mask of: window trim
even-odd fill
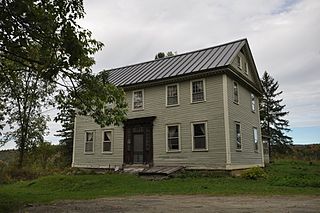
[[[240,122],[239,121],[235,121],[235,140],[236,144],[235,142],[236,147],[236,151],[240,151],[241,152],[243,147],[242,140],[243,137],[242,132],[242,126]],[[237,147],[238,143],[237,136],[237,125],[239,125],[240,133],[240,148]]]
[[[258,128],[257,127],[253,127],[253,139],[254,151],[258,153],[259,151],[259,141]],[[256,139],[255,137],[255,129],[257,134],[256,136],[258,137]]]
[[[170,107],[179,106],[180,104],[180,100],[178,99],[180,99],[179,84],[180,83],[174,83],[176,84],[172,84],[166,85],[166,107]],[[177,86],[177,104],[174,104],[168,105],[168,87],[170,86]]]
[[[240,97],[239,86],[238,82],[234,81],[233,80],[232,89],[233,99],[233,103],[238,104],[239,106],[240,102]],[[234,87],[236,83],[237,91],[237,102],[235,99],[235,95],[234,90],[235,92]]]
[[[132,91],[132,111],[140,111],[144,110],[144,89],[138,89],[140,90],[136,90]],[[135,92],[139,92],[142,91],[142,108],[139,108],[135,109],[134,106],[134,94]]]
[[[113,133],[113,129],[103,129],[102,132],[102,136],[101,153],[104,154],[112,154],[113,152],[113,146],[114,140]],[[104,133],[106,132],[111,132],[110,143],[111,143],[110,150],[111,151],[104,151]]]
[[[206,102],[206,85],[205,78],[200,78],[202,79],[198,79],[192,80],[190,82],[190,101],[192,104]],[[197,82],[198,81],[202,81],[203,83],[203,93],[204,97],[203,100],[199,101],[193,101],[193,82]]]
[[[244,71],[247,76],[249,73],[249,66],[248,62],[245,62],[245,64]]]
[[[181,152],[181,141],[180,124],[178,123],[174,123],[172,124],[166,124],[166,150],[167,153],[176,153]],[[175,150],[169,150],[168,131],[168,127],[172,127],[170,126],[178,126],[178,139],[179,149]]]
[[[191,132],[192,152],[205,152],[209,150],[208,143],[208,132],[207,121],[198,121],[196,122],[191,122]],[[205,127],[206,147],[205,149],[195,149],[194,146],[194,125],[197,124],[204,124],[205,126]]]
[[[95,150],[94,148],[95,140],[96,136],[95,138],[95,131],[93,130],[85,130],[84,133],[85,131],[84,138],[84,154],[94,154]],[[86,151],[87,137],[87,133],[92,133],[93,137],[92,146],[92,151]]]
[[[251,92],[250,97],[251,110],[254,114],[256,111],[256,96],[252,93]]]

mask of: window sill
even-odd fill
[[[193,152],[208,152],[208,149],[195,149],[193,150],[191,151]]]
[[[144,108],[140,109],[132,109],[132,112],[143,111],[144,111]]]
[[[181,153],[181,150],[168,150],[165,152],[170,153]]]
[[[239,102],[233,101],[234,104],[239,105]]]
[[[166,105],[167,108],[180,106],[180,104],[175,104],[173,105]]]
[[[106,154],[109,155],[114,153],[111,151],[104,151],[106,152],[102,152],[102,154]]]
[[[242,149],[236,149],[236,152],[242,152]]]
[[[201,100],[203,101],[196,101],[190,103],[193,104],[194,104],[206,102],[206,100]]]

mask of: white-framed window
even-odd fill
[[[171,124],[166,126],[166,130],[167,146],[167,152],[176,152],[181,151],[180,136],[180,125],[178,124]]]
[[[239,92],[238,83],[234,81],[233,84],[233,99],[234,103],[238,104],[239,102]]]
[[[258,129],[255,127],[253,127],[253,135],[254,149],[256,151],[258,151]]]
[[[136,90],[138,91],[133,91],[132,98],[132,109],[135,110],[143,110],[144,108],[144,90]]]
[[[252,92],[251,94],[251,108],[252,112],[255,112],[256,104],[256,99],[254,94]]]
[[[113,140],[113,132],[110,130],[105,130],[103,131],[102,140],[102,152],[105,153],[110,153],[112,152]]]
[[[206,100],[205,83],[204,79],[200,79],[202,80],[197,80],[191,81],[190,88],[191,86],[191,102],[193,103],[202,102]]]
[[[85,139],[84,152],[87,153],[93,153],[94,151],[94,131],[86,131],[85,134]]]
[[[173,84],[171,85],[167,85],[166,88],[166,106],[175,106],[179,105],[179,85],[177,84]]]
[[[244,69],[245,74],[247,74],[248,76],[249,70],[249,66],[247,62],[245,62],[245,71]]]
[[[192,140],[192,151],[204,151],[208,150],[208,145],[207,126],[207,122],[196,122],[191,124]]]
[[[235,127],[236,133],[235,138],[236,136],[235,140],[236,138],[236,148],[237,150],[241,150],[242,148],[242,142],[241,127],[240,122],[235,122]]]
[[[241,56],[238,55],[237,58],[237,65],[239,69],[242,69],[242,60]]]

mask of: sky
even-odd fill
[[[320,143],[320,75],[318,74],[320,65],[320,0],[195,0],[112,0],[84,0],[86,17],[78,23],[92,32],[92,37],[106,44],[103,50],[95,55],[96,64],[92,68],[95,73],[107,68],[113,68],[146,61],[154,59],[155,53],[171,51],[181,53],[213,46],[240,39],[247,38],[260,76],[266,71],[277,80],[283,93],[281,97],[289,114],[285,119],[289,120],[292,131],[287,135],[292,136],[295,144]],[[46,139],[56,143],[60,139],[53,136],[60,125],[53,122],[49,122],[50,134]],[[47,114],[54,115],[56,110],[51,110]]]

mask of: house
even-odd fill
[[[124,88],[129,109],[127,114],[128,120],[124,122],[122,126],[110,126],[102,128],[89,117],[81,116],[76,116],[72,167],[95,168],[113,168],[131,165],[168,166],[184,166],[191,169],[218,169],[229,170],[247,168],[254,166],[264,166],[264,158],[259,116],[258,98],[262,93],[261,84],[250,48],[246,39],[242,39],[221,45],[169,57],[110,70],[110,81],[116,85]]]

